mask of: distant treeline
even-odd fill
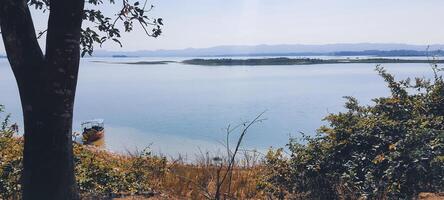
[[[425,57],[430,56],[428,57],[439,56],[444,56],[444,51],[439,50],[429,51],[406,50],[400,49],[402,50],[375,50],[353,51],[346,51],[324,52],[306,52],[284,53],[262,53],[240,54],[224,54],[213,56],[203,56],[206,57],[239,57],[248,56],[252,57],[267,56],[279,57],[302,56],[363,56],[386,57]]]
[[[374,50],[367,50],[363,51],[346,51],[334,52],[329,55],[336,56],[368,56],[389,57],[401,57],[418,56],[422,56],[420,57],[427,56],[431,56],[429,57],[438,56],[444,56],[444,52],[439,50],[433,51],[426,51],[406,50],[392,50],[388,51]]]
[[[328,59],[298,58],[294,59],[290,58],[281,57],[279,58],[273,58],[251,59],[194,59],[182,61],[182,63],[187,64],[194,65],[217,66],[245,65],[251,66],[260,65],[300,65],[323,64],[335,64],[342,63],[340,64],[357,63],[429,63],[433,61],[428,60],[406,59],[393,59],[379,58],[357,59]],[[435,60],[432,62],[440,63],[444,63],[444,60]]]

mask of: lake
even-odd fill
[[[123,62],[157,60],[182,60],[180,58],[86,58],[81,61],[74,117],[74,130],[80,131],[80,121],[96,118],[104,118],[106,133],[105,142],[108,149],[119,152],[143,148],[151,145],[153,152],[171,155],[184,154],[193,155],[202,151],[216,151],[224,147],[219,143],[225,139],[225,129],[229,124],[234,125],[254,118],[261,112],[266,111],[264,115],[267,120],[252,127],[248,133],[244,142],[245,148],[265,150],[271,147],[283,147],[288,141],[289,137],[300,137],[300,132],[315,134],[318,127],[326,123],[321,120],[328,114],[343,111],[344,96],[355,96],[362,104],[369,104],[374,97],[387,96],[389,92],[383,81],[374,70],[377,64],[347,64],[280,66],[236,66],[218,67],[185,65],[176,63],[165,65],[135,65],[98,63],[93,61]],[[13,120],[21,124],[21,111],[16,83],[6,59],[0,58],[0,104],[4,104],[8,113],[12,114]],[[384,67],[398,78],[418,76],[431,76],[432,72],[428,64],[385,64]]]

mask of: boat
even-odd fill
[[[91,120],[85,121],[81,123],[82,131],[82,139],[84,144],[91,144],[103,138],[105,133],[104,124],[104,120],[102,119],[93,119],[95,120]]]

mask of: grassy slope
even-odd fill
[[[137,152],[130,155],[122,155],[116,154],[89,146],[76,145],[74,147],[76,162],[76,177],[82,196],[86,199],[97,199],[113,197],[126,198],[130,197],[140,199],[151,197],[158,199],[181,199],[185,198],[200,199],[214,195],[215,189],[217,167],[212,163],[211,158],[201,158],[202,162],[196,162],[192,164],[185,164],[183,160],[168,161],[162,157],[151,155],[149,151]],[[0,130],[0,174],[2,179],[0,185],[0,199],[19,197],[20,189],[19,181],[21,169],[23,139],[16,137],[5,136]],[[237,166],[233,172],[231,188],[231,194],[238,199],[254,198],[258,199],[261,195],[257,190],[258,176],[261,172],[261,168],[252,163],[247,167]],[[227,184],[223,184],[222,191],[227,191]]]

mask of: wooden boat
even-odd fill
[[[104,120],[100,119],[96,119],[92,120],[89,120],[81,123],[82,129],[83,130],[82,135],[83,143],[86,144],[90,144],[104,137],[105,132],[104,127]]]

